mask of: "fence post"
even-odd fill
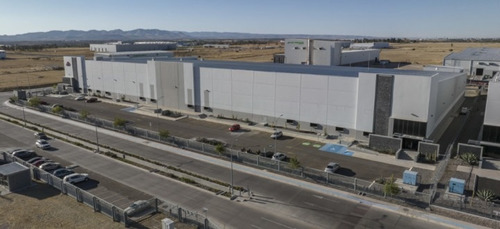
[[[326,183],[329,184],[329,173],[326,173]]]
[[[280,171],[280,161],[276,161],[278,162],[278,171]]]
[[[182,213],[182,208],[179,207],[178,210],[178,218],[179,222],[183,223],[181,222],[183,222]]]
[[[354,191],[358,190],[357,189],[357,178],[354,178]]]
[[[201,144],[202,148],[202,152],[205,153],[204,146],[206,144],[203,143]]]
[[[258,167],[259,165],[259,160],[260,156],[257,155],[257,161],[256,159],[257,165]]]
[[[98,204],[99,206],[99,201],[96,196],[93,196],[93,202],[94,212],[99,212],[100,210]]]
[[[78,202],[82,202],[82,198],[83,199],[80,195],[81,195],[81,192],[79,188],[76,188],[75,192],[76,194],[76,198]]]

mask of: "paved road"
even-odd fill
[[[279,183],[245,173],[235,172],[235,185],[250,184],[251,188],[257,195],[253,201],[241,202],[234,202],[199,189],[174,181],[159,176],[81,149],[61,143],[66,146],[57,145],[59,150],[46,152],[53,156],[73,163],[106,177],[154,196],[174,202],[192,209],[201,209],[205,207],[209,209],[209,215],[227,227],[234,228],[349,228],[354,226],[373,228],[439,228],[439,226],[369,206],[323,195],[285,184]],[[137,152],[148,152],[166,156],[168,161],[175,161],[184,168],[197,168],[208,176],[228,178],[229,170],[224,168],[189,158],[185,158],[163,151],[135,143],[128,144],[125,140],[112,136],[100,132],[100,142],[109,145],[122,145],[130,151]],[[80,128],[62,123],[62,119],[44,119],[27,113],[27,119],[36,122],[40,122],[53,127],[73,133],[79,133],[81,137],[95,138],[95,132],[90,129]],[[3,133],[22,133],[14,139],[20,142],[32,142],[32,133],[24,133],[21,128],[1,123],[0,128]]]
[[[82,101],[76,101],[70,96],[65,98],[47,97],[42,97],[42,100],[52,104],[60,104],[78,110],[86,110],[96,117],[112,120],[116,117],[119,117],[131,121],[134,126],[155,131],[163,129],[168,129],[171,135],[188,139],[192,139],[198,137],[215,138],[232,145],[234,149],[239,149],[243,148],[255,150],[268,150],[274,146],[274,140],[271,139],[269,133],[252,130],[244,130],[237,133],[232,133],[227,130],[228,126],[210,122],[193,119],[184,119],[176,121],[172,121],[125,111],[123,106],[100,102],[101,103],[85,103]],[[289,156],[296,156],[303,166],[323,170],[326,164],[331,161],[339,163],[342,167],[337,173],[348,176],[354,176],[360,179],[371,181],[381,177],[389,177],[394,174],[401,174],[406,168],[398,166],[375,162],[368,160],[330,153],[324,152],[317,149],[312,145],[321,143],[285,136],[277,141],[277,151],[283,152]],[[311,145],[303,145],[304,142],[309,142]]]

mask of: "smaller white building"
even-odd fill
[[[351,49],[379,49],[388,48],[390,47],[388,42],[373,42],[369,43],[352,43],[350,46]]]
[[[203,48],[213,48],[226,49],[230,47],[230,45],[228,44],[205,44],[204,43]]]
[[[159,41],[145,42],[125,43],[120,42],[116,42],[101,44],[90,44],[90,50],[96,52],[107,52],[111,53],[122,52],[141,51],[164,50],[174,50],[177,48],[177,44],[174,42],[163,42]]]
[[[6,54],[5,50],[0,50],[0,59],[5,59],[6,58]]]
[[[371,62],[379,59],[380,50],[376,49],[356,50],[343,50],[351,45],[349,41],[312,40],[310,39],[285,39],[285,57],[284,64],[316,65],[325,66],[331,66],[350,65],[365,62]]]

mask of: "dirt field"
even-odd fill
[[[92,208],[84,204],[78,202],[72,197],[62,194],[57,190],[44,183],[36,183],[36,185],[18,193],[12,193],[5,195],[0,195],[0,228],[124,228],[123,224],[115,222],[109,217],[103,214],[94,212]],[[157,214],[147,218],[136,224],[130,225],[130,228],[161,228],[161,220],[166,216],[162,214]],[[176,222],[174,227],[182,229],[196,228],[195,226]]]
[[[82,55],[88,58],[92,58],[93,54],[88,48],[58,48],[56,49],[48,49],[38,52],[7,51],[7,59],[0,61],[0,90],[11,90],[20,87],[26,88],[38,85],[53,85],[60,82],[64,74],[62,57],[68,55]],[[468,47],[495,47],[500,48],[500,43],[445,43],[447,42],[440,43],[422,42],[424,43],[391,44],[392,48],[382,50],[380,59],[385,59],[394,62],[406,62],[412,64],[411,68],[415,69],[421,68],[422,65],[441,65],[444,57],[452,52],[458,52]],[[254,62],[272,62],[274,54],[285,52],[282,44],[275,42],[271,43],[258,45],[236,45],[226,49],[195,47],[181,47],[175,51],[175,56],[179,57],[186,56],[194,56],[209,60],[243,61]]]

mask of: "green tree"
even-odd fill
[[[395,184],[395,180],[394,175],[390,175],[392,176],[387,180],[385,181],[384,186],[384,194],[386,195],[388,194],[392,196],[395,195],[397,195],[400,191],[399,187]]]
[[[12,103],[14,103],[18,101],[18,97],[17,96],[13,96],[9,98],[9,102]]]
[[[128,121],[124,119],[117,117],[115,117],[113,124],[116,127],[124,127]]]
[[[87,119],[90,114],[87,110],[81,110],[79,113],[81,118],[83,119]]]
[[[294,157],[290,158],[290,167],[294,169],[300,168],[301,167],[301,163],[300,162],[295,155]]]
[[[220,155],[224,153],[226,150],[225,146],[222,144],[217,144],[215,147],[215,151]]]
[[[36,107],[40,105],[41,104],[41,100],[37,97],[32,97],[34,98],[29,99],[28,104],[29,106]]]
[[[56,106],[52,108],[52,112],[57,114],[61,114],[63,110],[63,108],[59,106]]]
[[[167,130],[160,130],[159,133],[160,138],[168,138],[169,136],[169,131]]]

